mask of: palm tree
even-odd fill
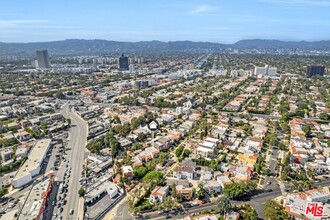
[[[310,189],[311,188],[313,184],[312,183],[310,180],[305,180],[303,184],[304,188],[306,188]]]
[[[314,179],[315,175],[315,174],[309,167],[307,170],[307,176],[312,179]]]
[[[198,185],[198,189],[196,194],[197,194],[198,199],[202,199],[205,195],[204,184],[203,183],[199,183]]]
[[[291,183],[291,189],[297,189],[298,185],[299,185],[297,181],[293,180]]]

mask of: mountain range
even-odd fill
[[[47,49],[51,55],[98,55],[107,54],[130,53],[179,52],[215,51],[231,48],[234,49],[263,49],[267,50],[288,49],[330,51],[330,40],[324,41],[316,41],[312,42],[304,41],[291,41],[269,40],[254,39],[250,40],[242,40],[232,44],[226,44],[206,42],[180,41],[168,41],[170,42],[154,41],[124,42],[103,40],[97,39],[93,40],[73,39],[67,39],[67,40],[47,42],[21,43],[6,43],[0,42],[0,55],[30,56],[34,56],[37,49]]]

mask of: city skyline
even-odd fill
[[[144,5],[139,2],[127,1],[126,8],[119,2],[99,1],[91,5],[88,1],[72,2],[59,1],[42,4],[40,0],[32,4],[21,1],[14,5],[5,0],[0,3],[0,42],[35,42],[52,41],[75,38],[88,39],[101,39],[131,42],[149,40],[171,41],[178,40],[205,41],[223,43],[232,43],[244,39],[274,39],[290,41],[298,41],[302,40],[311,41],[326,40],[330,39],[330,16],[327,12],[330,6],[330,1],[326,0],[313,1],[309,0],[253,0],[249,1],[239,0],[234,2],[216,1],[191,1],[187,2],[165,1],[144,1]]]

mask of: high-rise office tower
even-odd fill
[[[308,66],[307,69],[307,76],[310,77],[317,75],[323,76],[325,72],[325,67],[323,66]]]
[[[126,55],[125,57],[123,53],[119,58],[118,65],[119,63],[119,70],[122,71],[129,70],[129,65],[128,58]]]
[[[50,68],[50,64],[49,60],[48,51],[46,50],[38,50],[36,51],[37,59],[38,68],[42,69],[49,68]]]

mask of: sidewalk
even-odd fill
[[[280,180],[276,179],[280,187],[281,192],[284,197],[287,193],[285,190],[285,187],[284,182],[283,184]]]
[[[272,152],[272,150],[268,149],[266,155],[265,159],[265,163],[268,163],[271,158]]]
[[[15,193],[19,191],[19,189],[12,188],[14,187],[11,185],[7,188],[8,191],[6,195],[8,197],[9,197]]]
[[[265,177],[263,176],[258,176],[260,177],[258,182],[257,187],[259,189],[263,189],[264,185]],[[263,183],[260,182],[264,181],[263,182]]]
[[[83,220],[84,218],[84,204],[85,202],[83,197],[81,197],[79,198],[78,207],[78,215],[77,213],[78,219],[82,219]]]

